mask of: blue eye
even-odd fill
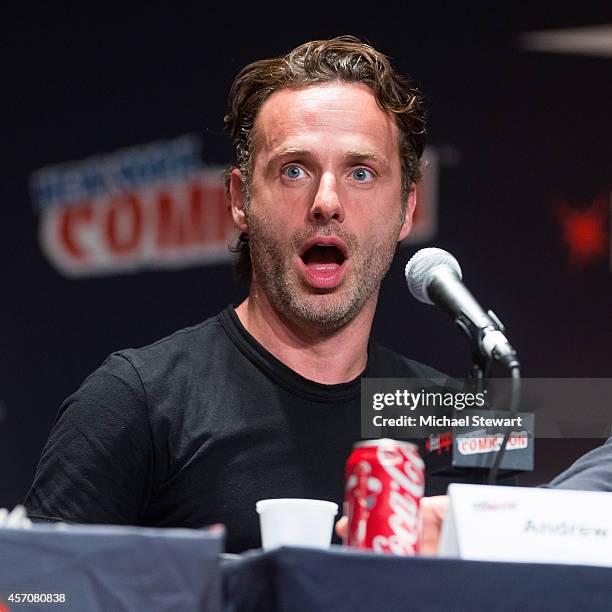
[[[299,166],[295,165],[289,165],[283,169],[282,174],[290,179],[299,179],[304,177],[305,175],[304,171]]]
[[[355,181],[360,182],[365,182],[369,180],[373,179],[373,174],[370,170],[363,168],[358,168],[352,172],[352,177]]]

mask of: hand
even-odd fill
[[[447,511],[449,501],[447,496],[435,496],[421,498],[420,506],[419,547],[420,554],[426,556],[434,556],[437,552],[438,544],[441,531],[441,527]],[[346,539],[348,528],[348,518],[344,515],[335,525],[336,534],[344,540]]]
[[[4,508],[0,508],[0,528],[30,528],[32,525],[31,521],[27,518],[27,513],[25,508],[21,505],[17,505],[11,512]]]

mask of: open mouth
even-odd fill
[[[332,289],[340,284],[346,271],[348,258],[345,244],[340,239],[333,237],[324,237],[317,239],[313,239],[304,244],[299,259],[300,267],[308,284],[317,289]]]
[[[346,258],[343,252],[336,245],[322,244],[315,244],[306,250],[301,257],[302,260],[307,267],[330,266],[339,266],[343,264]]]

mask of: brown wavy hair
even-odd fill
[[[353,36],[346,35],[326,40],[310,41],[299,46],[283,56],[257,61],[246,66],[235,77],[229,95],[229,111],[224,120],[225,126],[231,137],[233,148],[233,163],[224,176],[228,198],[231,169],[240,169],[244,179],[245,196],[248,202],[250,184],[252,179],[254,127],[259,110],[270,95],[281,89],[305,87],[335,81],[366,84],[371,89],[379,106],[395,117],[399,132],[399,150],[402,168],[402,205],[404,209],[411,184],[420,178],[420,160],[425,144],[425,114],[420,93],[414,83],[395,71],[387,56]],[[239,277],[248,280],[252,274],[248,236],[241,233],[236,244],[229,248],[237,254],[235,268]]]

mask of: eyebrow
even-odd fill
[[[362,162],[372,161],[386,168],[389,167],[389,162],[387,158],[379,153],[375,151],[363,150],[354,150],[348,152],[346,156],[347,159],[353,162]]]
[[[283,147],[273,152],[270,159],[273,160],[291,155],[302,156],[310,155],[310,150],[299,147],[290,147]]]

